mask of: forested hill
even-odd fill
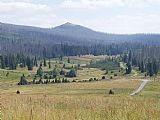
[[[38,43],[40,42],[46,44],[44,43],[57,44],[61,43],[76,44],[74,45],[81,44],[85,44],[86,46],[86,43],[95,44],[113,43],[130,42],[137,42],[153,44],[158,42],[160,45],[160,34],[138,34],[128,35],[122,34],[124,35],[101,33],[103,32],[97,32],[88,28],[70,23],[66,23],[62,25],[58,26],[54,28],[41,28],[28,26],[24,26],[8,24],[0,23],[0,41],[4,40],[5,39],[10,40],[14,40],[18,41],[19,40],[25,42],[31,42]]]
[[[140,34],[126,35],[102,33],[103,32],[97,32],[88,28],[70,23],[66,23],[62,25],[58,26],[54,28],[41,28],[28,26],[16,25],[1,23],[0,24],[0,54],[8,54],[17,53],[21,53],[26,55],[35,56],[43,56],[44,51],[46,52],[46,56],[51,57],[56,57],[62,55],[68,55],[89,54],[93,54],[97,55],[102,54],[117,54],[121,53],[125,50],[132,47],[135,44],[134,48],[138,48],[142,45],[160,45],[160,34]]]

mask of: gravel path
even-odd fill
[[[129,95],[133,96],[139,93],[145,86],[148,82],[151,82],[151,80],[143,80],[143,82],[140,86],[134,93],[133,93]]]

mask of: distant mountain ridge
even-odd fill
[[[157,43],[155,44],[159,43],[160,45],[160,34],[130,34],[132,35],[124,34],[111,34],[99,32],[93,30],[85,27],[67,22],[67,23],[61,25],[53,28],[42,28],[29,26],[17,25],[10,24],[0,23],[0,40],[2,40],[2,38],[11,39],[12,37],[16,40],[21,39],[21,40],[27,42],[25,43],[32,41],[36,41],[37,43],[41,42],[45,44],[45,43],[56,44],[66,43],[69,44],[94,44],[106,44],[113,43],[132,42],[138,42],[146,44],[148,44],[153,43],[151,44]]]

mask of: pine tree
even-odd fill
[[[4,56],[1,56],[0,58],[1,62],[0,60],[1,66],[2,67],[0,68],[5,69],[5,60]]]
[[[61,68],[60,75],[65,75],[65,71],[62,69]]]
[[[159,70],[158,65],[156,59],[154,59],[153,64],[153,72],[156,76],[157,75]]]
[[[77,72],[76,71],[76,70],[72,68],[69,72],[68,71],[66,76],[69,77],[76,77]]]
[[[51,63],[49,58],[48,66],[49,64],[49,69],[51,69]]]
[[[18,85],[27,85],[28,83],[26,79],[25,78],[24,73],[22,77],[21,75],[20,83],[19,81]]]
[[[142,60],[141,65],[141,73],[144,73],[145,69],[144,66],[144,62]]]
[[[54,68],[52,72],[53,78],[56,78],[60,73],[58,69],[56,68]]]
[[[128,61],[132,63],[131,60],[132,62],[132,51],[130,49],[128,57]]]
[[[44,76],[43,75],[43,70],[41,66],[40,66],[37,71],[37,75],[40,77]]]
[[[46,63],[46,59],[44,57],[44,67],[48,66],[47,65]]]
[[[68,63],[70,63],[70,58],[68,56]]]
[[[10,55],[9,58],[9,69],[12,70],[16,70],[17,66],[16,59],[14,55]]]
[[[35,55],[34,62],[34,66],[38,67],[37,59]]]
[[[33,70],[33,61],[28,57],[27,56],[26,63],[26,64],[28,68],[28,70]]]
[[[148,66],[148,73],[150,77],[152,77],[154,73],[153,69],[153,65],[150,61],[149,59]]]
[[[132,70],[132,67],[130,62],[127,63],[126,74],[130,74]]]

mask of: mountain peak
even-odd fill
[[[67,23],[63,24],[63,26],[76,26],[76,25],[69,22],[65,22]]]

